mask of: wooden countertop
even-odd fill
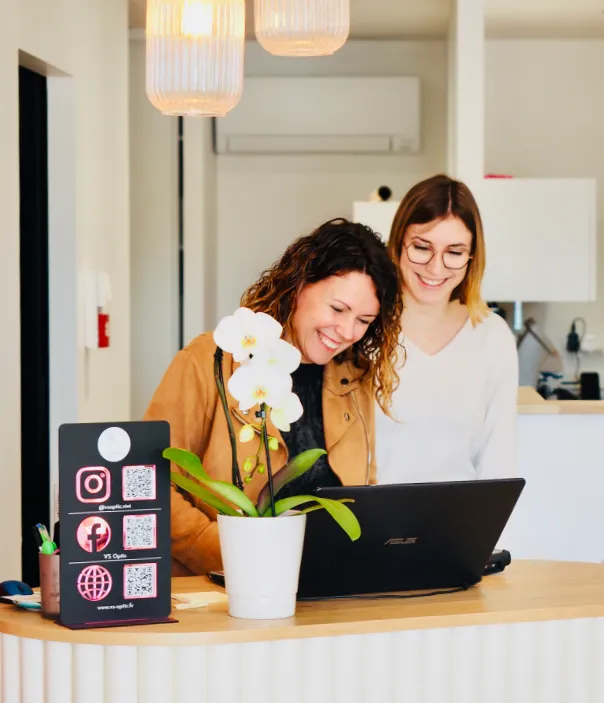
[[[604,413],[604,401],[588,400],[545,400],[534,388],[528,387],[520,387],[518,391],[518,400],[517,409],[519,414],[597,414]]]
[[[454,627],[460,626],[604,617],[604,564],[565,562],[515,561],[501,574],[487,576],[481,584],[465,592],[405,600],[351,600],[299,603],[296,615],[290,619],[270,621],[237,620],[228,616],[225,603],[194,610],[173,611],[179,623],[158,625],[72,631],[45,620],[38,613],[24,611],[8,605],[0,605],[0,633],[42,640],[109,645],[166,646],[219,644]],[[221,590],[202,577],[173,579],[173,593],[195,592],[203,590]]]

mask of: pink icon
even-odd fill
[[[101,503],[109,499],[111,491],[111,478],[110,473],[106,467],[84,467],[78,470],[76,477],[76,494],[79,501],[85,503]]]
[[[95,516],[91,516],[84,519],[77,528],[76,537],[78,543],[81,548],[88,552],[94,553],[102,551],[108,544],[111,538],[111,530],[107,521],[100,517]]]
[[[77,581],[77,589],[81,596],[87,600],[92,601],[99,601],[103,599],[110,593],[112,586],[112,578],[108,570],[101,566],[97,565],[90,565],[82,570],[79,575]]]

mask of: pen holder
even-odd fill
[[[41,610],[42,616],[49,619],[57,619],[60,613],[60,555],[47,555],[40,553],[39,558],[40,584]]]

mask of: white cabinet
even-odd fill
[[[368,226],[381,236],[386,243],[389,237],[391,226],[400,202],[395,201],[381,202],[375,202],[361,201],[353,203],[353,220],[364,224]]]
[[[468,183],[477,201],[482,216],[487,248],[487,265],[483,287],[483,296],[489,301],[563,302],[596,300],[596,183],[594,179],[484,179],[476,183]],[[353,218],[371,227],[387,240],[398,203],[355,202],[353,209]]]
[[[483,286],[483,295],[487,300],[504,301],[520,300],[530,302],[563,302],[595,300],[596,288],[596,183],[594,179],[487,179],[471,186],[481,212],[487,247],[487,264]]]

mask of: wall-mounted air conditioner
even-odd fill
[[[243,96],[238,106],[225,116],[215,120],[216,151],[220,154],[285,154],[289,153],[406,154],[418,152],[420,148],[420,79],[413,77],[293,77],[249,77],[245,79]]]

